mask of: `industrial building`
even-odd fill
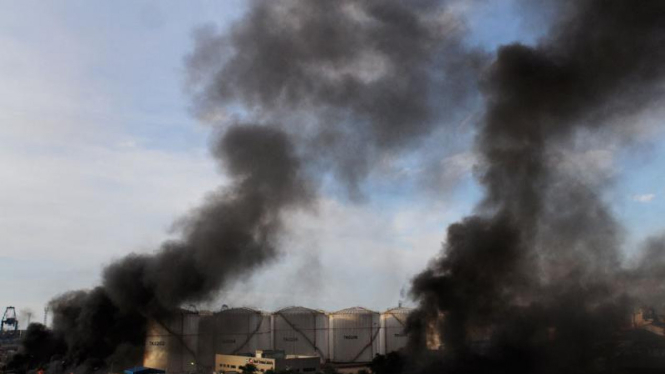
[[[376,355],[398,350],[406,346],[407,339],[403,329],[410,309],[401,307],[390,309],[381,314],[361,307],[354,307],[330,313],[303,307],[289,307],[270,313],[248,308],[232,308],[213,313],[203,312],[182,311],[167,321],[152,319],[148,327],[144,366],[163,369],[170,373],[180,373],[221,371],[215,358],[219,355],[230,356],[241,356],[244,360],[254,355],[249,352],[261,351],[265,352],[280,351],[291,357],[301,356],[316,357],[319,362],[348,363],[369,363]]]
[[[320,360],[319,356],[287,355],[284,351],[276,350],[257,350],[255,354],[235,355],[229,355],[219,354],[215,355],[215,373],[238,373],[242,372],[242,367],[249,364],[254,365],[258,372],[264,372],[272,370],[276,372],[288,370],[298,373],[315,373],[319,371],[320,367]]]

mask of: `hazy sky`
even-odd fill
[[[42,309],[51,297],[71,289],[96,286],[103,265],[130,252],[151,252],[169,235],[171,224],[224,182],[208,152],[210,128],[195,121],[187,110],[190,101],[184,89],[184,56],[193,49],[192,32],[196,27],[213,22],[223,29],[243,14],[244,1],[82,1],[50,2],[1,0],[0,5],[0,251],[0,307],[14,305],[18,310],[29,308],[36,312],[33,319],[42,320]],[[436,194],[385,181],[369,186],[367,200],[355,204],[331,191],[325,192],[316,214],[302,213],[292,217],[284,255],[274,265],[220,293],[219,299],[206,307],[215,308],[223,303],[271,309],[296,304],[333,310],[358,304],[380,310],[396,305],[410,278],[438,253],[447,225],[469,213],[480,194],[471,174],[474,161],[469,150],[460,149],[440,161],[449,186]],[[581,176],[601,177],[615,184],[605,197],[626,227],[626,251],[647,236],[661,231],[665,209],[665,146],[662,133],[648,129],[636,145],[618,153],[611,144],[584,150],[571,159],[571,167],[579,167]],[[517,41],[532,44],[546,27],[541,18],[520,18],[512,1],[497,0],[457,7],[469,17],[469,43],[493,50],[500,44]],[[636,119],[658,125],[658,116]],[[418,171],[405,170],[407,177]]]

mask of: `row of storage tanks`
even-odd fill
[[[214,313],[201,313],[184,311],[166,321],[151,320],[148,327],[144,366],[163,369],[170,373],[180,373],[197,371],[212,372],[215,354],[237,354],[271,349],[282,350],[289,355],[319,356],[324,361],[339,363],[368,362],[376,355],[398,350],[406,346],[407,337],[404,331],[407,317],[412,309],[399,307],[380,313],[360,307],[349,308],[332,313],[301,307],[289,307],[273,313],[267,313],[248,308],[233,308]]]

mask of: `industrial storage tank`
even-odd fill
[[[273,339],[273,347],[277,350],[283,350],[286,354],[293,355],[319,356],[324,362],[330,359],[329,350],[329,318],[327,314],[321,311],[302,307],[289,307],[280,310],[273,313],[272,325]]]
[[[360,307],[354,307],[335,312],[330,315],[331,337],[331,360],[334,362],[370,362],[376,354],[380,352],[379,340],[380,324],[380,316],[378,312],[373,311]]]
[[[190,372],[196,369],[198,341],[199,313],[182,310],[167,317],[153,318],[148,321],[144,359],[143,366],[162,369],[173,374]]]
[[[201,356],[205,356],[204,351],[212,347],[213,359],[214,361],[214,354],[227,354],[250,353],[256,350],[271,349],[270,315],[257,310],[242,307],[223,310],[203,319],[201,324],[200,339],[202,346]],[[203,344],[209,346],[204,348]]]
[[[381,354],[386,354],[390,352],[397,351],[405,347],[408,342],[408,337],[405,330],[408,316],[413,309],[404,307],[398,307],[387,310],[381,314],[381,327],[380,340]]]

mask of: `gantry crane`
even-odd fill
[[[18,331],[19,325],[15,309],[13,306],[8,306],[5,311],[3,315],[2,319],[0,323],[0,332],[14,331]]]

